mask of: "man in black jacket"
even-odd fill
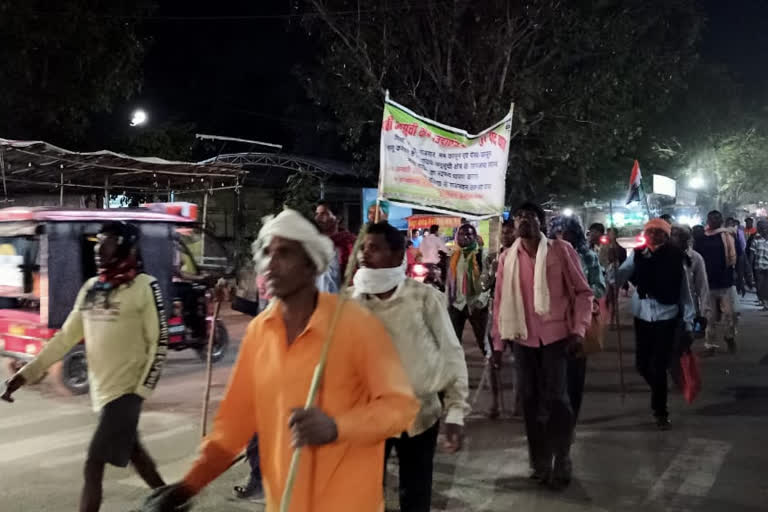
[[[667,430],[670,424],[667,406],[667,370],[674,347],[675,335],[682,319],[686,334],[692,331],[695,311],[683,265],[686,256],[681,250],[669,244],[671,226],[663,219],[652,219],[645,227],[646,246],[637,247],[617,272],[619,285],[629,280],[637,287],[632,300],[632,308],[635,319],[636,354],[636,368],[651,388],[651,407],[659,429]]]
[[[710,288],[710,306],[711,316],[708,323],[706,346],[712,351],[717,347],[716,343],[724,338],[730,352],[734,352],[736,348],[735,343],[736,327],[734,277],[740,247],[735,240],[735,233],[723,227],[723,215],[718,211],[713,211],[708,214],[705,234],[695,239],[694,250],[700,253],[704,259]]]

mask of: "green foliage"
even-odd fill
[[[314,212],[316,204],[321,200],[321,192],[324,186],[324,181],[322,177],[307,170],[299,170],[288,177],[285,188],[283,191],[283,206],[293,209],[303,214],[308,218],[314,218]]]
[[[7,137],[45,139],[62,144],[74,142],[84,134],[94,113],[109,111],[115,103],[129,98],[139,89],[142,75],[143,44],[137,32],[137,18],[129,18],[146,11],[147,1],[129,2],[115,2],[84,0],[60,0],[53,2],[38,0],[0,0],[0,133]]]
[[[712,197],[715,205],[742,204],[764,200],[759,194],[768,184],[768,99],[763,94],[755,96],[743,94],[742,88],[723,68],[701,65],[692,74],[689,88],[674,98],[675,109],[663,115],[655,122],[656,132],[647,142],[646,160],[654,169],[681,180],[684,186],[691,177],[700,176],[705,182],[704,195]]]
[[[696,59],[695,47],[704,21],[693,0],[608,0],[596,1],[526,0],[511,3],[507,0],[425,2],[396,0],[304,0],[306,30],[322,49],[317,65],[305,79],[305,87],[316,101],[329,107],[340,122],[338,131],[350,153],[368,169],[377,169],[381,107],[385,90],[396,100],[437,121],[477,132],[501,118],[515,102],[515,113],[507,184],[508,201],[578,196],[583,199],[594,197],[624,181],[651,114],[665,110]]]

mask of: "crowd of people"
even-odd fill
[[[227,469],[245,447],[252,470],[249,481],[234,490],[239,498],[265,498],[268,511],[277,510],[285,488],[294,447],[305,447],[292,494],[292,511],[377,511],[382,505],[386,461],[394,452],[399,460],[399,497],[402,512],[428,512],[431,505],[433,462],[441,429],[444,435],[443,450],[452,454],[462,449],[465,417],[470,413],[467,363],[461,341],[467,322],[491,370],[491,418],[499,416],[500,373],[508,350],[514,360],[514,389],[524,421],[532,480],[556,490],[566,488],[574,477],[570,451],[583,399],[590,341],[603,327],[602,310],[616,311],[619,293],[631,282],[637,369],[651,389],[651,409],[659,430],[670,428],[667,375],[671,354],[689,346],[699,333],[713,352],[722,341],[730,351],[736,351],[736,294],[754,286],[761,304],[768,309],[768,222],[745,220],[746,228],[714,211],[708,215],[706,227],[673,226],[669,219],[653,218],[644,226],[645,243],[629,253],[618,243],[618,233],[594,223],[587,232],[575,216],[557,216],[548,220],[541,206],[525,202],[501,226],[501,248],[487,251],[474,226],[466,222],[455,231],[455,247],[450,251],[435,228],[412,242],[387,222],[369,222],[361,239],[341,228],[330,204],[321,203],[313,221],[290,209],[266,220],[253,247],[264,309],[249,325],[211,433],[205,438],[198,458],[181,482],[166,486],[138,439],[137,428],[141,405],[156,384],[165,354],[163,307],[152,278],[136,271],[136,233],[122,224],[105,226],[99,246],[100,276],[85,284],[68,322],[34,361],[9,380],[3,398],[10,401],[17,388],[35,379],[85,333],[91,343],[112,351],[101,355],[102,366],[91,366],[94,406],[102,413],[88,456],[80,512],[99,510],[104,466],[133,464],[155,492],[146,500],[145,512],[185,510],[192,498]],[[406,276],[416,249],[423,263],[438,264],[441,252],[449,253],[444,292]],[[316,407],[302,407],[329,329],[334,335]],[[142,334],[141,351],[113,346],[114,339],[93,342],[91,337],[123,327]],[[108,316],[92,304],[96,296],[124,304]]]

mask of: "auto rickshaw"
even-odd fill
[[[0,355],[10,359],[11,370],[16,370],[34,358],[62,325],[74,305],[79,290],[85,281],[97,274],[95,255],[96,235],[103,224],[110,221],[125,221],[135,224],[141,231],[139,251],[144,271],[157,279],[164,298],[169,330],[169,350],[194,349],[205,361],[209,329],[214,329],[213,362],[218,361],[225,355],[229,339],[227,330],[220,320],[213,326],[211,286],[216,277],[215,272],[204,277],[192,259],[192,253],[185,243],[197,226],[193,218],[144,209],[75,210],[44,208],[0,208]],[[50,372],[56,387],[74,394],[82,394],[89,391],[85,340],[73,348]],[[190,262],[185,272],[179,272],[182,258]]]

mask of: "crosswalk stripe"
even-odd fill
[[[670,495],[696,497],[706,496],[714,483],[724,460],[732,445],[722,441],[692,438],[688,440],[685,445],[678,453],[665,471],[650,490],[644,504],[667,500]]]
[[[54,450],[61,448],[75,445],[84,444],[91,438],[93,431],[93,426],[89,425],[49,434],[31,437],[24,439],[0,444],[0,462],[5,463],[11,462],[30,457],[43,454],[47,454]]]
[[[57,467],[84,459],[85,455],[83,449],[91,439],[97,423],[97,416],[87,407],[54,407],[36,411],[25,411],[0,420],[0,430],[10,430],[23,431],[24,426],[54,422],[64,416],[81,416],[87,419],[84,424],[46,434],[17,439],[0,444],[0,462],[7,463],[66,449],[77,449],[82,453],[66,455],[52,459],[47,457],[39,466],[45,468]],[[185,415],[160,411],[149,411],[142,413],[139,430],[152,432],[142,439],[149,441],[170,438],[194,430],[194,423]]]
[[[162,476],[165,481],[172,482],[180,480],[187,472],[198,455],[196,453],[191,455],[159,466],[158,471]],[[134,487],[146,487],[146,483],[136,474],[119,480],[118,483]]]
[[[451,511],[465,510],[468,503],[473,504],[473,510],[486,510],[493,502],[495,498],[495,479],[510,476],[527,466],[527,448],[523,447],[507,448],[508,449],[478,451],[464,450],[457,456],[455,473],[449,474],[436,472],[433,479],[437,483],[450,484],[450,488],[442,492],[448,499],[446,510]],[[489,473],[495,477],[489,481]]]
[[[79,415],[88,416],[92,414],[88,409],[80,408],[54,408],[35,412],[19,412],[7,417],[0,419],[0,430],[13,429],[30,425],[37,424],[44,421],[56,419],[65,416],[70,416]]]
[[[705,496],[714,484],[720,469],[725,459],[731,448],[731,444],[725,442],[701,440],[704,443],[699,443],[699,454],[700,459],[709,462],[705,465],[698,465],[694,471],[688,473],[683,483],[678,490],[678,495],[691,496]]]
[[[192,431],[195,427],[190,424],[186,424],[167,430],[150,434],[145,436],[141,436],[142,443],[150,445],[148,450],[151,454],[151,443],[170,438]],[[50,459],[43,461],[40,465],[41,468],[52,468],[79,463],[85,460],[86,453],[82,452],[77,454],[64,456]]]

